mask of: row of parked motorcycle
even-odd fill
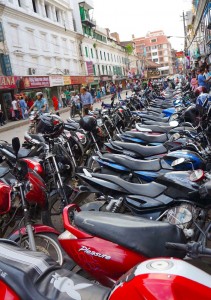
[[[31,114],[29,127],[24,136],[24,143],[21,147],[19,138],[14,137],[11,144],[5,141],[0,142],[0,299],[112,299],[186,299],[188,294],[191,299],[210,299],[210,275],[202,270],[193,266],[195,260],[210,256],[209,240],[211,239],[210,206],[211,187],[210,160],[211,154],[210,141],[210,123],[211,111],[207,97],[202,106],[194,105],[195,100],[188,84],[184,86],[178,85],[175,90],[169,90],[162,94],[148,88],[142,92],[138,90],[115,105],[102,104],[102,108],[94,111],[76,121],[69,118],[65,123],[58,115],[50,114],[39,115],[35,113]],[[200,267],[209,268],[209,263],[201,262]]]

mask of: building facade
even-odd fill
[[[150,32],[145,36],[147,37],[136,38],[132,38],[135,43],[136,48],[136,52],[139,56],[146,57],[147,59],[159,64],[160,66],[161,75],[166,75],[173,74],[172,52],[171,45],[168,39],[162,30],[158,31]]]

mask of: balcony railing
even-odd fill
[[[82,18],[82,23],[86,25],[91,27],[95,27],[96,25],[96,20],[90,19],[89,17],[85,16]]]

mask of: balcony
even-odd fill
[[[83,9],[91,10],[89,9],[94,9],[94,7],[93,0],[87,0],[85,1],[79,1],[79,5],[83,7],[85,8]]]
[[[96,27],[96,20],[91,19],[89,16],[83,16],[82,20],[81,18],[82,24],[83,24],[90,27]]]

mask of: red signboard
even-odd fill
[[[0,76],[0,89],[14,89],[18,88],[19,83],[18,82],[20,78],[21,77],[15,76]]]
[[[86,63],[88,75],[94,75],[93,64],[93,62],[91,61],[86,61]]]
[[[24,87],[26,89],[35,88],[50,87],[49,77],[47,76],[26,76],[28,77],[23,77]]]
[[[184,57],[184,52],[182,51],[178,52],[175,53],[176,57],[176,58],[180,58]]]
[[[72,76],[71,75],[70,80],[71,85],[77,85],[81,84],[85,82],[85,76]]]

